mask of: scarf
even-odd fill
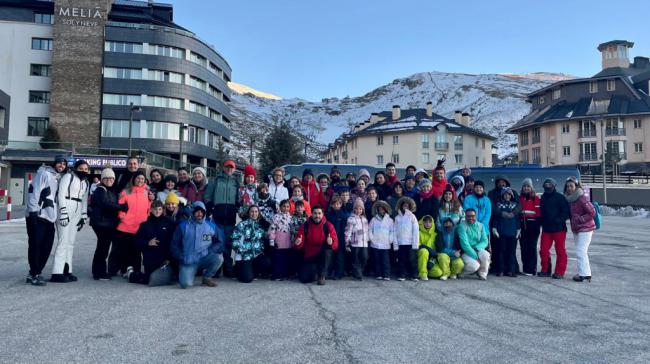
[[[433,196],[434,194],[433,188],[430,192],[419,191],[419,196],[423,199],[427,199]]]

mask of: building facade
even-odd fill
[[[340,136],[335,142],[328,145],[328,149],[323,154],[323,158],[327,163],[356,164],[382,167],[391,161],[399,168],[404,168],[410,164],[429,170],[435,167],[438,159],[446,158],[445,167],[450,168],[461,168],[467,166],[492,166],[492,144],[495,138],[470,128],[470,114],[457,111],[452,120],[433,113],[431,101],[423,109],[401,109],[399,105],[394,105],[392,110],[372,114],[370,118],[354,126],[351,131]]]
[[[650,75],[650,63],[648,57],[635,57],[633,62],[629,62],[628,51],[634,44],[620,39],[600,44],[597,49],[601,52],[603,70],[592,77],[558,82],[529,94],[527,99],[531,104],[531,112],[507,131],[518,135],[518,155],[520,163],[534,163],[546,166],[576,166],[584,173],[602,173],[603,156],[607,173],[642,173],[646,171],[650,156],[647,147],[650,142],[650,101],[649,93]]]
[[[12,111],[4,144],[7,148],[31,142],[36,147],[49,125],[56,128],[64,142],[69,142],[75,149],[98,153],[126,152],[129,147],[129,123],[132,148],[208,167],[216,167],[218,147],[230,138],[230,90],[227,85],[231,77],[231,68],[223,56],[193,33],[174,23],[172,6],[151,1],[113,0],[66,0],[46,1],[24,0],[0,0],[0,36],[3,42],[0,64],[0,88],[10,96]]]

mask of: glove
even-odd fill
[[[269,246],[271,247],[275,247],[275,242],[274,240],[270,240],[269,242]]]
[[[68,225],[69,221],[69,218],[67,214],[63,215],[62,214],[60,218],[59,219],[59,224],[64,227]]]
[[[497,238],[499,238],[499,236],[498,232],[496,228],[492,228],[492,234]]]
[[[352,250],[350,246],[346,246],[345,251],[346,249],[346,252],[350,253]]]
[[[120,204],[119,207],[119,211],[126,212],[128,212],[129,208],[128,209],[128,204]]]
[[[81,218],[83,219],[80,219],[76,226],[77,226],[77,231],[80,231],[83,227],[85,224],[85,219]]]

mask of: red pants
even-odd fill
[[[546,272],[548,269],[548,264],[550,260],[550,251],[551,247],[555,242],[556,261],[555,270],[555,274],[562,276],[565,274],[567,265],[567,257],[565,245],[566,231],[552,232],[553,233],[543,231],[541,236],[540,247],[541,272]]]

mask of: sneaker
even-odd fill
[[[217,282],[215,279],[208,277],[204,277],[202,280],[202,284],[207,286],[210,287],[215,287],[217,286]]]
[[[62,274],[52,274],[51,279],[50,277],[50,282],[57,283],[67,283],[71,282],[68,278],[68,277]]]
[[[320,277],[317,282],[317,285],[321,286],[325,285],[325,277]]]
[[[34,275],[36,276],[31,276],[30,284],[36,286],[45,286],[46,284],[46,283],[42,276],[38,275]]]
[[[551,274],[547,272],[540,272],[536,275],[539,277],[545,278],[550,277],[551,277]]]
[[[403,277],[399,277],[397,280],[401,282],[406,280],[405,279],[404,277]]]
[[[444,275],[440,277],[440,280],[445,281],[448,279],[448,276]]]
[[[26,278],[26,282],[27,284],[31,284],[35,276],[29,275]]]
[[[478,275],[478,277],[480,280],[487,281],[487,276],[482,275]]]
[[[392,279],[389,277],[384,277],[383,280],[385,281],[389,281]]]
[[[457,275],[450,275],[449,278],[453,280],[456,279],[457,279]]]
[[[126,271],[122,276],[123,278],[128,280],[130,276],[134,271],[134,268],[131,266],[129,266]]]
[[[530,273],[522,272],[524,273],[520,273],[523,274],[525,276],[534,276],[534,274]]]
[[[64,274],[68,279],[70,282],[74,282],[78,281],[78,278],[74,275],[71,273],[67,273],[69,274]]]
[[[381,277],[376,277],[376,280],[382,280],[385,278]]]
[[[424,280],[428,280],[428,277],[425,275],[420,275],[418,278],[421,280],[426,281]]]
[[[562,275],[557,274],[553,274],[552,277],[554,279],[564,279],[564,276]]]

